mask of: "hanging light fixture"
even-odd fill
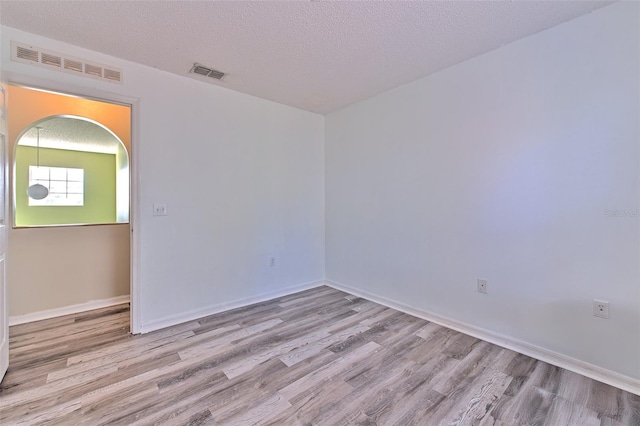
[[[31,198],[36,200],[40,200],[46,198],[49,192],[48,188],[41,184],[37,183],[28,187],[27,191],[27,195]],[[36,127],[37,133],[37,149],[36,153],[37,159],[37,168],[39,168],[39,147],[40,131],[41,127]]]

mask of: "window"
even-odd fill
[[[29,166],[29,186],[38,183],[50,189],[47,197],[41,200],[36,200],[29,197],[28,206],[84,206],[84,170],[77,168],[69,168],[38,166]]]

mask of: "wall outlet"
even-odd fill
[[[272,256],[268,258],[268,263],[269,267],[275,267],[276,265],[276,257],[274,256]]]
[[[167,206],[166,204],[160,204],[154,203],[153,206],[153,216],[166,216],[168,215]]]
[[[479,279],[477,279],[477,290],[479,293],[488,294],[487,287],[488,285],[487,280]]]
[[[609,317],[609,302],[607,301],[600,300],[594,299],[593,302],[593,315],[600,318],[608,319]]]

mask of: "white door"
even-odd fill
[[[8,205],[7,201],[8,191],[7,179],[8,161],[7,154],[6,125],[6,94],[4,84],[0,84],[0,381],[2,380],[8,368],[9,358],[9,335],[8,312],[6,282],[6,263],[7,241],[7,229]]]

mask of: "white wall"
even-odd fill
[[[330,280],[437,315],[526,342],[634,378],[640,378],[640,229],[638,217],[606,217],[605,210],[633,210],[640,208],[639,162],[640,70],[639,3],[615,4],[326,116],[326,276]],[[592,317],[592,301],[595,297],[611,301],[610,320]],[[489,295],[476,293],[477,277],[488,280]]]
[[[115,156],[116,160],[116,222],[129,222],[130,206],[130,180],[129,157],[127,150],[123,144],[118,144]]]
[[[133,164],[137,166],[137,219],[133,227],[140,251],[139,274],[139,311],[142,329],[149,329],[182,319],[191,312],[206,312],[209,308],[281,291],[294,286],[323,279],[324,270],[324,181],[323,166],[324,117],[317,115],[83,49],[2,26],[2,71],[9,81],[32,83],[46,88],[108,98],[132,97],[134,104]],[[124,76],[122,85],[93,80],[10,61],[10,39],[122,68]],[[152,203],[167,203],[169,216],[152,217]],[[277,266],[269,269],[267,257],[277,256]]]

